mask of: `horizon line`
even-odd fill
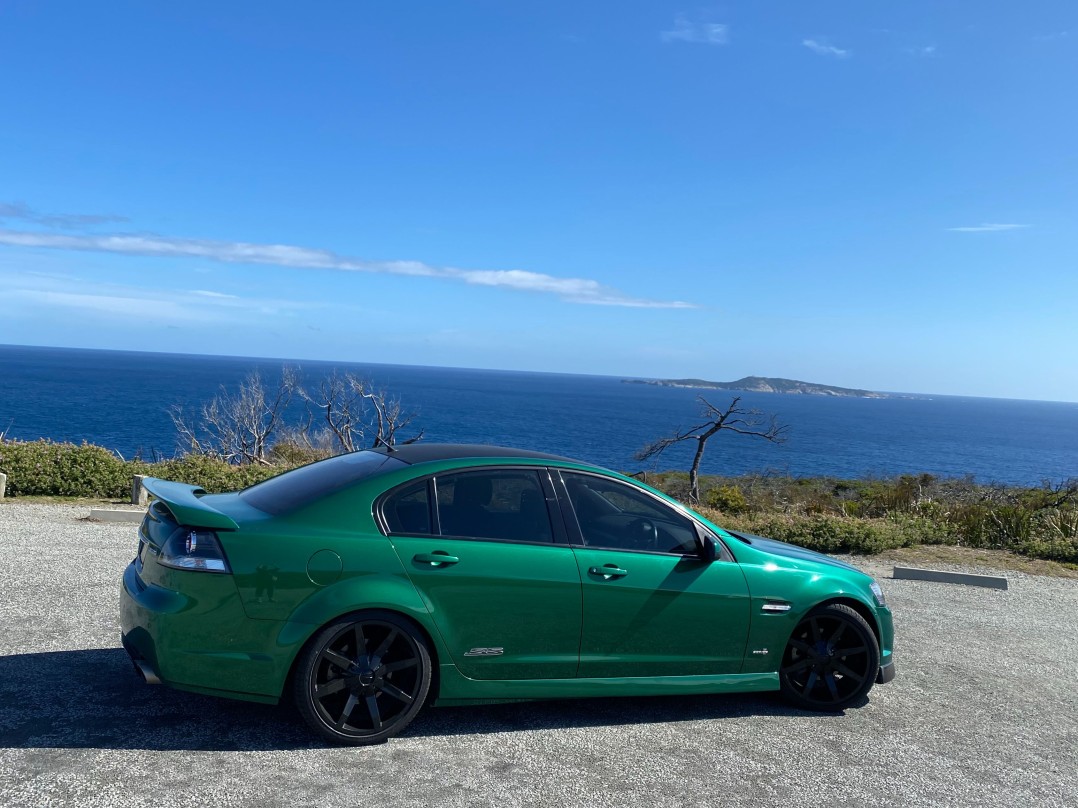
[[[406,363],[289,357],[257,356],[235,354],[191,353],[158,350],[107,348],[76,346],[0,343],[0,350],[8,348],[19,348],[108,353],[137,354],[182,357],[208,357],[222,359],[331,364],[448,370],[564,376],[575,376],[608,379],[647,381],[663,381],[670,377],[658,377],[653,375],[588,373],[575,371],[558,371],[446,365],[427,365]],[[933,393],[874,389],[812,382],[785,377],[749,374],[741,377],[776,378],[808,384],[866,391],[897,397],[915,397],[921,399],[944,398],[961,398],[1058,404],[1078,404],[1078,400],[1046,399],[1035,399],[950,393]],[[776,392],[730,390],[726,392],[747,392],[756,395],[771,395],[788,397],[794,395],[815,395]],[[868,398],[853,396],[837,397],[819,396],[825,398]]]

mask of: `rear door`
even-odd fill
[[[740,567],[731,559],[703,560],[698,551],[695,525],[688,517],[654,495],[622,481],[591,474],[562,472],[562,494],[568,494],[567,526],[583,586],[583,622],[579,676],[584,677],[631,677],[728,674],[740,672],[744,658],[750,611],[748,587]]]
[[[578,663],[581,623],[581,584],[574,555],[564,538],[564,529],[550,518],[557,502],[546,469],[488,467],[481,469],[442,475],[394,491],[381,502],[382,520],[412,583],[424,598],[456,666],[466,676],[477,679],[569,678],[575,675]]]

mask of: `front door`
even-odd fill
[[[733,674],[741,671],[747,638],[750,610],[748,587],[740,567],[733,560],[704,561],[698,553],[695,526],[688,517],[645,490],[602,476],[561,472],[580,533],[572,540],[583,589],[583,621],[579,677],[630,677]]]
[[[444,475],[393,493],[382,506],[393,543],[409,577],[423,597],[458,670],[473,679],[569,678],[575,675],[578,663],[581,621],[581,584],[573,552],[565,542],[555,542],[540,473],[534,469],[490,469]]]

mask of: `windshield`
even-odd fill
[[[286,472],[241,491],[239,495],[245,502],[258,509],[274,515],[279,515],[295,510],[323,497],[336,493],[361,480],[406,467],[405,463],[391,456],[378,452],[361,451],[340,455]]]

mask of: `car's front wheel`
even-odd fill
[[[810,611],[795,628],[786,647],[779,672],[782,693],[792,703],[803,708],[817,710],[840,710],[860,700],[873,685],[880,663],[879,645],[870,626],[857,611],[843,604],[826,604]]]
[[[392,612],[370,611],[339,619],[330,624],[314,637],[302,653],[294,677],[294,698],[299,711],[307,723],[324,738],[335,743],[358,745],[380,743],[402,731],[412,720],[425,702],[431,681],[431,660],[425,639],[409,621]]]

